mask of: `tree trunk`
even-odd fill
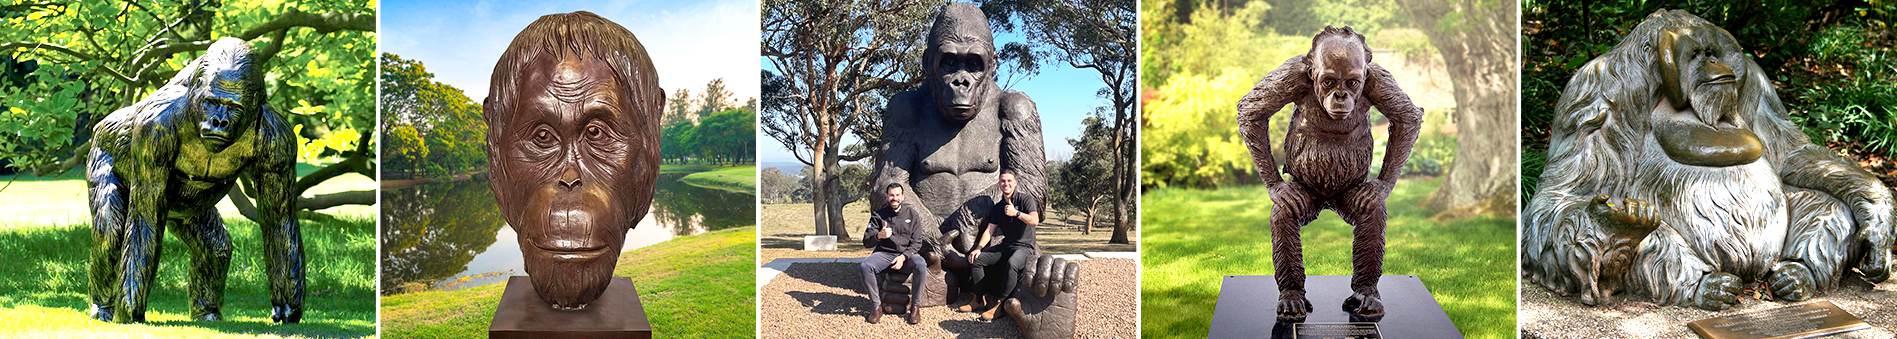
[[[813,215],[814,235],[822,236],[827,235],[834,235],[828,224],[830,209],[826,207],[831,200],[826,184],[829,179],[827,163],[820,160],[826,155],[823,147],[813,147],[813,158],[819,159],[812,166],[810,182],[812,209]]]
[[[1116,155],[1114,161],[1114,179],[1117,187],[1113,199],[1115,217],[1112,235],[1108,243],[1113,244],[1130,244],[1129,233],[1132,224],[1128,220],[1127,201],[1131,199],[1133,188],[1131,178],[1133,158],[1131,152],[1132,147],[1127,147],[1130,140],[1131,130],[1127,127],[1133,122],[1130,118],[1129,105],[1120,105],[1121,109],[1117,107],[1114,146]]]
[[[839,175],[839,151],[834,142],[826,145],[822,155],[816,156],[824,169],[817,172],[823,179],[818,187],[823,193],[826,199],[818,200],[822,202],[817,208],[826,210],[817,221],[819,227],[827,227],[829,235],[835,235],[839,241],[849,240],[850,236],[844,224],[842,213],[843,197]]]
[[[1416,27],[1421,28],[1441,53],[1452,79],[1456,103],[1455,120],[1459,135],[1455,159],[1446,173],[1446,179],[1424,204],[1451,216],[1500,212],[1513,216],[1517,199],[1515,185],[1518,177],[1517,150],[1514,146],[1519,144],[1519,133],[1516,128],[1518,102],[1515,49],[1517,36],[1514,26],[1519,13],[1515,6],[1489,4],[1478,6],[1479,1],[1467,0],[1445,3],[1415,0],[1401,0]],[[1464,21],[1448,22],[1446,18],[1460,18]],[[1461,15],[1447,15],[1457,11]]]

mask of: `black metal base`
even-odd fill
[[[1258,338],[1269,332],[1273,338],[1290,338],[1296,324],[1277,322],[1278,288],[1273,276],[1226,276],[1223,281],[1209,333],[1209,338]],[[1386,313],[1375,327],[1383,338],[1462,338],[1461,334],[1419,279],[1413,276],[1386,276],[1379,281],[1379,292]],[[1308,276],[1306,282],[1306,296],[1312,304],[1312,311],[1303,323],[1309,325],[1351,323],[1353,319],[1342,308],[1345,299],[1351,295],[1348,276]]]

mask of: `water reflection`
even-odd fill
[[[525,274],[515,232],[505,225],[484,177],[466,181],[426,184],[382,191],[382,292],[388,294],[430,289],[456,289],[504,281],[507,276]],[[628,232],[624,249],[630,250],[652,245],[677,237],[754,224],[755,209],[753,195],[694,187],[679,181],[683,174],[666,174],[659,177],[652,209],[638,226]]]

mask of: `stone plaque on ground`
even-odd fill
[[[1300,330],[1296,324],[1278,323],[1276,313],[1278,290],[1274,277],[1268,276],[1227,276],[1223,279],[1208,338],[1259,338],[1268,335],[1274,338],[1293,338],[1293,330]],[[1462,338],[1461,334],[1419,279],[1414,276],[1384,275],[1378,285],[1385,308],[1385,317],[1373,324],[1379,338]],[[1350,293],[1348,276],[1309,276],[1306,282],[1306,297],[1312,302],[1313,310],[1303,324],[1312,325],[1346,323],[1353,322],[1341,306]],[[1340,328],[1323,325],[1327,333]],[[1330,338],[1355,338],[1339,336]]]
[[[1866,329],[1871,327],[1862,320],[1827,300],[1698,320],[1688,323],[1688,327],[1701,338],[1712,339],[1756,338],[1808,338]]]

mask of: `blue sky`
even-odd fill
[[[1048,160],[1063,160],[1071,158],[1072,148],[1066,139],[1077,138],[1083,129],[1082,120],[1097,107],[1111,105],[1106,99],[1096,96],[1095,92],[1105,86],[1096,71],[1073,68],[1063,63],[1042,65],[1040,74],[1032,78],[1019,80],[1010,89],[1025,93],[1034,100],[1042,120],[1044,143]],[[783,145],[772,138],[759,136],[760,163],[787,162],[798,162]],[[997,33],[996,42],[998,46],[1013,42],[1025,41],[1025,37],[1019,34]],[[771,69],[770,61],[760,57],[763,68]],[[857,141],[853,138],[847,138],[846,145]],[[1001,78],[1006,79],[1005,68]]]
[[[698,92],[712,79],[723,78],[727,88],[742,99],[756,98],[758,91],[758,2],[753,0],[717,1],[381,1],[379,41],[382,51],[421,61],[438,80],[461,89],[479,103],[486,94],[490,73],[505,47],[520,30],[542,15],[585,10],[593,12],[626,27],[642,42],[659,72],[660,85],[670,93],[682,88]]]

